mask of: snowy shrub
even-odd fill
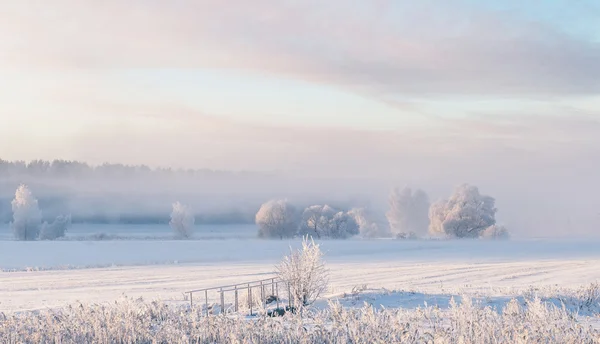
[[[195,222],[195,217],[193,213],[189,207],[180,203],[181,202],[175,202],[172,207],[173,207],[171,215],[170,226],[174,232],[177,237],[186,239],[190,238],[193,234],[193,230]]]
[[[67,230],[71,224],[71,216],[58,215],[53,223],[49,224],[46,222],[43,223],[39,236],[40,240],[54,240],[61,237],[64,237]]]
[[[337,212],[331,207],[327,205],[315,205],[308,207],[303,211],[300,228],[300,233],[304,236],[310,236],[314,235],[319,238],[328,234],[332,220]]]
[[[428,229],[429,221],[428,213],[430,205],[428,196],[425,192],[419,189],[414,192],[409,188],[400,189],[395,187],[390,194],[388,203],[390,208],[386,215],[390,228],[391,233],[397,238],[412,238],[425,235]]]
[[[41,226],[42,214],[38,206],[38,202],[33,195],[27,186],[22,184],[16,189],[15,197],[11,204],[13,213],[13,220],[10,225],[16,239],[21,240],[36,240],[39,234],[40,228]]]
[[[458,238],[476,238],[481,236],[486,229],[496,224],[495,215],[497,211],[495,207],[495,199],[489,196],[481,195],[477,187],[466,184],[463,184],[456,188],[455,193],[447,200],[439,201],[431,205],[429,213],[430,221],[429,231],[433,235],[441,235]],[[501,234],[501,230],[497,229],[490,229],[490,233],[496,233]]]
[[[294,304],[306,306],[312,304],[328,288],[329,272],[322,259],[323,255],[318,244],[304,237],[301,249],[291,251],[290,255],[286,256],[276,267],[277,273],[279,278],[288,284]]]
[[[258,227],[258,236],[262,238],[289,238],[295,236],[297,232],[296,212],[294,207],[285,200],[271,200],[271,201],[264,203],[260,208],[255,217],[255,220]]]

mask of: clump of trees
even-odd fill
[[[50,225],[46,222],[42,223],[42,213],[39,207],[38,202],[29,188],[22,183],[17,189],[15,193],[15,197],[11,203],[13,215],[13,220],[10,224],[10,228],[12,229],[15,239],[20,240],[29,241],[38,239],[47,240],[53,240],[64,236],[71,223],[71,216],[59,215]]]
[[[353,216],[347,212],[341,211],[337,211],[328,205],[314,205],[306,208],[302,214],[299,233],[304,236],[315,236],[318,238],[324,237],[342,239],[350,237],[359,234],[359,226]]]
[[[482,237],[491,238],[505,238],[509,235],[506,229],[496,224],[496,220],[495,216],[497,211],[494,198],[490,196],[480,194],[479,189],[475,186],[464,184],[457,187],[451,197],[447,200],[440,200],[432,205],[429,212],[430,224],[429,228],[430,234],[440,236],[438,235],[454,238],[478,238]]]
[[[264,238],[289,238],[297,236],[306,236],[320,238],[326,238],[345,239],[359,234],[360,227],[353,213],[337,210],[327,205],[315,205],[307,207],[300,215],[297,211],[296,208],[289,204],[287,200],[272,200],[262,205],[256,215],[256,223],[258,227],[258,236]]]
[[[188,239],[192,237],[195,223],[195,218],[194,214],[191,209],[191,208],[179,202],[175,202],[172,206],[171,218],[169,224],[175,234],[179,238],[184,239]]]
[[[354,208],[348,211],[337,210],[328,205],[312,205],[299,212],[285,200],[272,200],[262,205],[256,216],[256,223],[259,228],[259,236],[265,238],[289,238],[297,236],[320,238],[344,239],[359,235],[364,238],[389,237],[404,239],[424,237],[428,235],[439,237],[462,238],[507,239],[509,235],[507,229],[496,223],[496,216],[495,198],[481,194],[476,186],[464,184],[457,187],[450,198],[430,204],[428,195],[422,189],[400,188],[393,188],[388,199],[389,208],[385,215],[390,227],[382,226],[372,220],[373,216],[364,208]]]

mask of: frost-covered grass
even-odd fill
[[[412,309],[381,309],[367,305],[358,308],[344,307],[338,303],[331,303],[325,309],[303,312],[303,316],[290,314],[280,318],[236,316],[217,316],[205,317],[200,308],[174,307],[161,302],[149,302],[128,300],[105,305],[79,304],[60,309],[0,315],[0,343],[81,343],[85,342],[104,343],[479,343],[600,343],[600,330],[579,323],[567,309],[543,302],[538,297],[523,303],[516,300],[509,301],[501,310],[474,302],[466,298],[459,303],[451,301],[449,308],[427,307]]]

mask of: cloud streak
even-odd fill
[[[323,4],[317,1],[285,2],[263,0],[248,2],[225,3],[211,0],[162,2],[141,0],[92,2],[61,0],[51,3],[27,1],[3,3],[0,18],[1,63],[6,66],[87,68],[196,67],[243,68],[276,75],[336,85],[376,97],[394,100],[398,97],[433,97],[443,95],[496,95],[518,97],[535,97],[557,95],[592,95],[600,92],[600,47],[597,42],[564,33],[559,28],[533,21],[527,21],[510,13],[488,10],[478,6],[442,1],[430,1],[419,4],[380,1],[377,6],[365,1],[351,5],[337,0]]]

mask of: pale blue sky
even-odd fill
[[[600,5],[595,1],[387,1],[271,1],[267,0],[227,2],[213,0],[166,2],[134,0],[101,2],[62,0],[51,3],[25,0],[0,3],[0,159],[67,158],[99,163],[109,161],[155,165],[249,169],[304,168],[306,160],[333,145],[338,148],[336,159],[323,158],[333,166],[358,166],[397,157],[463,155],[475,146],[484,151],[488,144],[526,151],[536,149],[552,155],[558,140],[584,141],[587,146],[572,148],[596,151],[598,141],[594,141],[600,110]],[[183,161],[172,154],[180,147],[195,158]],[[547,135],[548,127],[559,124],[557,135]],[[506,128],[527,128],[526,132]]]

